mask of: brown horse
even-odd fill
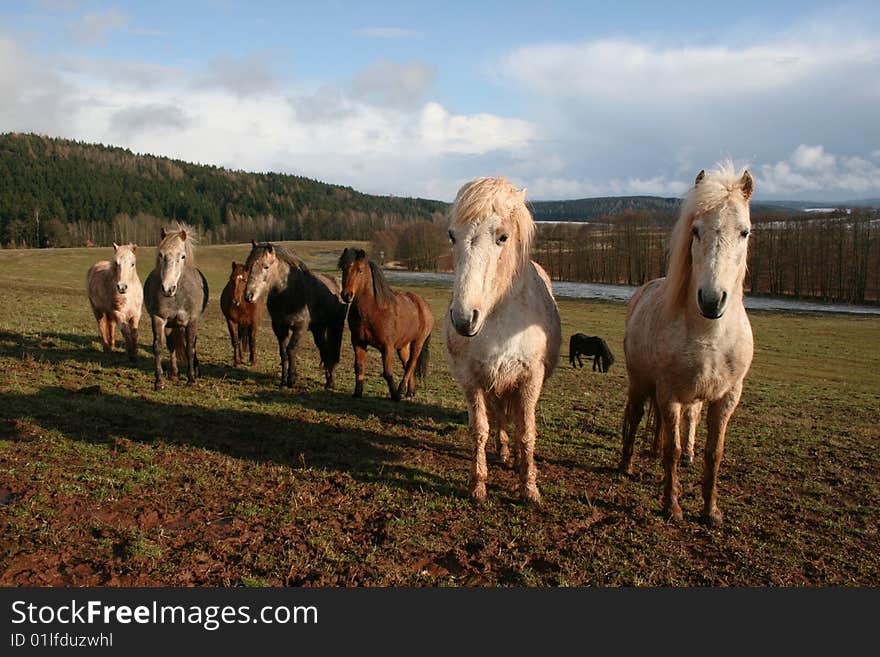
[[[429,356],[429,342],[434,323],[434,317],[426,300],[415,293],[394,291],[390,286],[382,271],[374,262],[368,261],[364,250],[345,248],[337,264],[342,272],[342,300],[349,305],[348,320],[355,357],[355,370],[356,380],[354,397],[363,396],[367,346],[373,346],[380,350],[383,357],[383,376],[386,380],[391,398],[399,401],[405,393],[409,398],[415,395],[414,375],[423,378],[427,371]],[[398,387],[394,387],[393,364],[395,351],[404,367],[404,375]]]
[[[256,334],[262,314],[262,305],[249,302],[244,299],[244,293],[248,277],[248,271],[244,264],[233,262],[229,279],[221,294],[220,303],[223,314],[226,318],[233,350],[234,367],[238,367],[243,362],[245,343],[247,343],[250,353],[250,366],[256,365]]]

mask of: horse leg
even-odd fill
[[[633,475],[633,456],[635,439],[638,428],[644,414],[644,408],[645,396],[631,386],[629,389],[627,402],[624,414],[622,434],[623,441],[621,457],[618,468],[622,474]]]
[[[257,361],[256,358],[256,332],[257,326],[256,321],[250,325],[250,328],[248,334],[248,338],[250,357],[249,362],[251,366],[255,366]]]
[[[238,367],[240,363],[239,357],[240,347],[237,323],[236,325],[232,320],[227,319],[227,325],[233,350],[233,366]]]
[[[365,376],[367,353],[367,346],[363,344],[353,344],[354,354],[355,384],[354,397],[359,398],[363,396],[363,391]]]
[[[137,357],[138,345],[138,322],[134,317],[129,320],[129,334],[130,344],[129,357],[133,362]]]
[[[511,454],[509,446],[509,440],[507,415],[504,401],[496,397],[487,403],[487,409],[489,414],[490,432],[496,432],[496,448],[499,459],[504,466],[508,467],[512,467],[515,461]]]
[[[725,396],[709,405],[707,416],[707,440],[705,452],[704,474],[702,488],[704,507],[702,514],[702,519],[713,527],[720,527],[722,523],[722,514],[717,505],[717,479],[723,454],[727,427],[730,419],[740,399],[743,381],[739,381]]]
[[[273,331],[277,337],[280,361],[281,375],[279,387],[284,389],[287,379],[287,370],[288,366],[287,357],[287,345],[290,339],[290,327],[273,322]]]
[[[152,316],[151,321],[153,336],[153,351],[155,363],[155,375],[154,390],[160,390],[165,389],[166,385],[164,378],[164,373],[162,367],[162,351],[165,339],[165,320],[157,316]]]
[[[678,476],[678,462],[681,454],[680,433],[680,418],[682,410],[682,404],[668,400],[658,404],[658,420],[661,424],[662,447],[664,472],[663,487],[663,510],[671,520],[678,521],[683,520],[683,514],[678,502],[681,489]]]
[[[130,359],[133,358],[132,349],[132,345],[131,328],[127,321],[119,321],[119,328],[122,335],[125,346],[125,350],[128,354]]]
[[[465,391],[468,408],[469,432],[472,442],[471,477],[470,476],[471,496],[477,503],[485,502],[487,498],[486,484],[488,476],[485,448],[489,435],[489,423],[484,392],[479,389],[470,389]]]
[[[401,381],[398,391],[401,396],[405,394],[411,397],[414,393],[414,386],[411,381],[408,381],[406,374],[411,351],[411,343],[410,343],[403,346],[401,349],[397,350],[397,353],[404,371],[404,376]]]
[[[295,356],[296,350],[304,332],[308,329],[305,324],[295,324],[292,328],[289,340],[287,344],[286,352],[288,364],[287,373],[287,387],[293,388],[298,376],[296,366]]]
[[[394,362],[394,350],[392,346],[387,345],[382,349],[383,365],[383,376],[388,386],[390,397],[396,401],[400,401],[402,395],[399,389],[395,387],[394,382],[393,364]]]
[[[106,316],[102,313],[96,313],[96,318],[98,326],[99,334],[102,344],[102,348],[105,353],[109,352],[109,347],[107,339],[107,335],[106,324],[107,323]]]
[[[109,347],[108,351],[113,352],[115,348],[115,333],[116,325],[115,318],[111,315],[107,314],[106,317],[106,322],[108,334],[108,341]]]
[[[404,376],[402,380],[398,391],[401,395],[405,392],[408,397],[415,397],[415,371],[425,343],[427,336],[424,338],[413,342],[407,347],[408,357],[405,367]]]
[[[169,360],[170,366],[169,377],[172,381],[176,381],[179,375],[178,368],[178,356],[180,336],[179,329],[165,329],[170,331],[168,339],[170,355]]]
[[[695,402],[684,407],[682,415],[683,420],[682,433],[683,434],[681,467],[688,467],[694,460],[695,437],[697,426],[699,420],[702,407],[702,402]]]
[[[536,427],[535,414],[543,380],[543,372],[541,367],[535,367],[532,372],[532,378],[526,382],[514,397],[514,420],[517,428],[519,465],[520,493],[523,500],[529,505],[540,506],[541,498],[537,485],[537,469],[535,463],[534,454],[536,439]]]
[[[185,331],[187,364],[188,368],[187,375],[188,385],[195,385],[198,373],[198,361],[196,355],[196,340],[198,325],[197,321],[191,320],[186,326]]]

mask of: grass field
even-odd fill
[[[85,270],[110,249],[0,252],[0,585],[331,585],[815,586],[880,584],[880,439],[880,319],[752,312],[756,352],[740,406],[732,420],[718,488],[726,525],[716,531],[698,523],[704,427],[700,426],[696,464],[683,472],[685,522],[676,526],[660,515],[660,465],[641,453],[633,479],[616,475],[626,380],[622,349],[624,306],[560,299],[564,336],[563,361],[547,385],[539,408],[538,465],[544,504],[539,511],[522,506],[515,492],[515,476],[490,457],[489,504],[476,508],[467,497],[469,452],[464,399],[447,371],[440,329],[433,336],[431,370],[414,401],[389,401],[375,352],[371,352],[365,398],[353,401],[352,354],[346,329],[336,391],[323,391],[316,350],[309,338],[299,352],[300,388],[279,393],[277,348],[267,321],[258,337],[259,365],[235,371],[218,300],[232,259],[245,259],[248,245],[201,247],[195,254],[209,281],[212,296],[198,337],[204,376],[193,389],[180,382],[154,393],[148,316],[142,318],[139,359],[132,366],[121,352],[104,356],[84,290]],[[619,360],[606,376],[567,364],[567,337],[576,330],[605,337]],[[296,243],[294,248],[315,268],[331,272],[342,243]],[[447,311],[448,289],[412,288],[427,298],[439,319]],[[152,267],[153,249],[143,248],[138,262],[141,281]]]

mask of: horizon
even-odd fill
[[[755,201],[830,204],[880,198],[880,129],[875,116],[880,96],[880,38],[869,27],[880,19],[880,8],[868,2],[741,2],[733,19],[724,6],[693,9],[691,3],[598,5],[504,3],[452,4],[427,10],[404,3],[334,3],[317,6],[210,0],[182,4],[92,0],[37,0],[0,7],[0,94],[0,132],[25,132],[120,147],[134,152],[240,171],[291,174],[379,195],[451,201],[462,183],[480,175],[505,175],[537,201],[634,196],[681,198],[698,172],[728,158],[755,176]]]

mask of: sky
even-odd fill
[[[532,201],[632,194],[681,196],[698,172],[728,158],[753,172],[756,199],[839,201],[880,197],[880,13],[879,2],[625,2],[288,2],[222,0],[133,2],[88,0],[0,1],[0,132],[29,132],[125,147],[135,151],[235,169],[290,173],[375,193],[452,200],[459,186],[476,176],[503,175],[527,190]]]

